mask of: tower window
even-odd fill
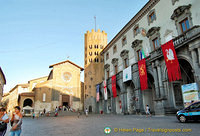
[[[99,62],[99,59],[97,58],[94,59],[95,62]]]
[[[92,45],[89,45],[89,48],[92,49]]]

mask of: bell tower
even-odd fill
[[[91,32],[87,31],[85,34],[85,45],[84,64],[84,70],[85,68],[84,75],[84,85],[85,83],[84,90],[84,95],[85,99],[84,103],[84,107],[88,109],[90,113],[91,112],[95,112],[96,104],[96,85],[102,82],[104,77],[104,60],[102,54],[101,56],[101,52],[103,49],[107,44],[107,33],[104,32],[99,29],[96,32],[93,28]]]

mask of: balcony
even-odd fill
[[[199,37],[200,37],[200,26],[195,26],[193,27],[190,29],[189,29],[184,33],[180,35],[173,39],[175,49],[177,49],[183,46],[188,45],[186,44],[193,40]],[[150,54],[151,58],[150,56],[150,61],[153,61],[163,56],[161,47],[159,47],[159,48],[151,52]]]

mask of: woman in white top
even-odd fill
[[[7,123],[9,123],[9,118],[7,114],[6,115],[6,110],[3,108],[1,108],[0,111],[0,121],[1,125],[4,125],[4,127],[1,127],[5,129],[1,130],[0,131],[0,136],[4,136],[6,132],[7,128]]]
[[[10,131],[10,136],[20,136],[21,132],[22,119],[22,115],[20,111],[20,107],[18,106],[15,107],[15,112],[12,116],[11,120],[12,124],[12,127]]]

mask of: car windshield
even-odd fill
[[[200,108],[200,102],[198,103],[196,103],[191,105],[186,108],[187,109],[193,109]]]

